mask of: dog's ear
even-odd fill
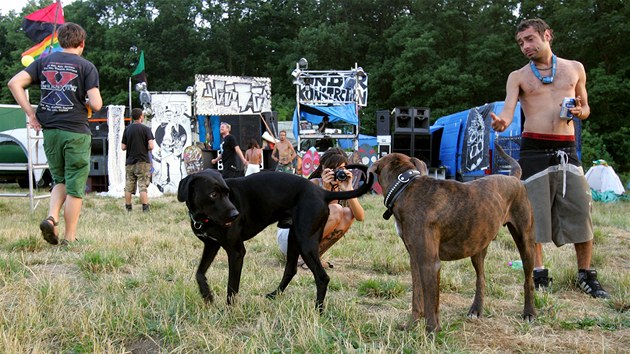
[[[179,202],[186,202],[188,201],[189,191],[189,187],[194,175],[189,175],[179,181],[178,193],[177,198]]]
[[[413,157],[411,157],[410,160],[411,162],[416,168],[423,176],[428,175],[428,170],[426,164],[422,161],[417,158]]]

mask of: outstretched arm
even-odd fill
[[[503,110],[497,115],[492,112],[490,113],[492,120],[491,124],[493,129],[498,132],[504,132],[512,122],[518,99],[520,90],[519,79],[520,75],[518,71],[514,71],[509,76],[506,85],[506,96]]]

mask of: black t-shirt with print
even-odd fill
[[[88,110],[86,104],[87,91],[99,86],[99,76],[96,67],[89,61],[76,54],[61,52],[56,52],[38,59],[31,64],[25,70],[35,82],[39,83],[41,90],[41,99],[36,112],[37,118],[44,129],[57,129],[79,133],[91,134],[88,123],[87,116]]]

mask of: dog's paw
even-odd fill
[[[396,327],[397,330],[405,331],[409,331],[412,330],[417,327],[420,323],[420,319],[416,319],[410,318],[409,319],[403,322],[399,323]]]
[[[276,298],[276,297],[279,293],[279,291],[277,290],[272,292],[271,292],[267,294],[266,293],[266,298],[268,299],[272,299],[272,300]]]
[[[206,304],[210,304],[214,302],[214,297],[212,293],[210,293],[202,295],[203,299]]]
[[[533,314],[523,314],[523,318],[526,322],[531,323],[533,323],[535,320],[535,315]]]
[[[481,311],[475,308],[471,308],[468,313],[467,316],[469,318],[473,319],[477,319],[481,317]]]

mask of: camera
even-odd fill
[[[343,169],[337,169],[333,171],[334,180],[340,181],[344,181],[347,179],[347,175]]]

